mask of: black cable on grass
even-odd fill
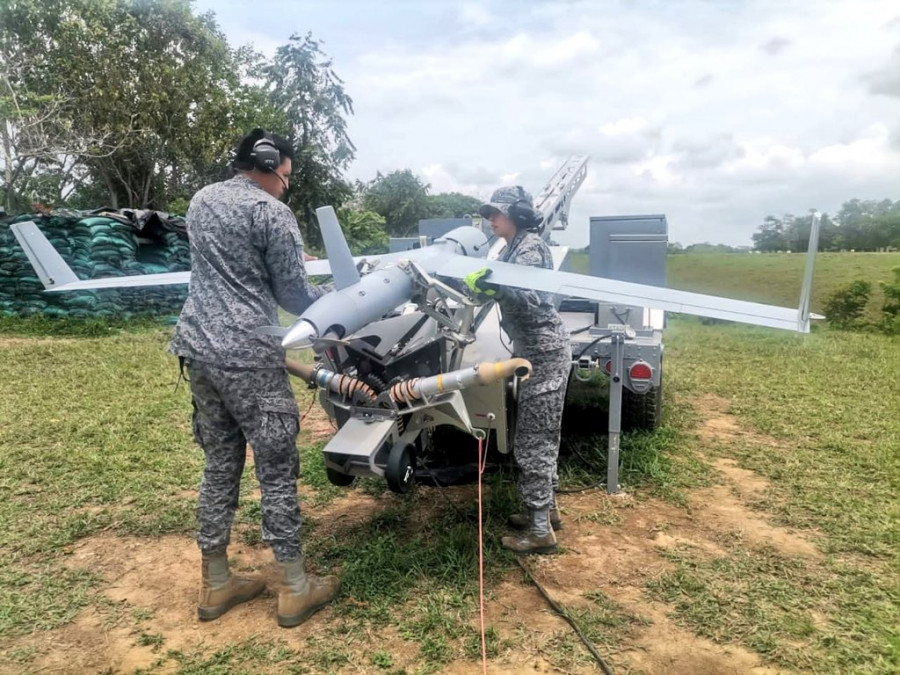
[[[559,489],[555,491],[558,494],[575,494],[594,489],[599,489],[603,487],[605,481],[598,481],[598,482],[585,486],[577,488]],[[569,448],[585,465],[590,466],[591,464],[578,450],[573,447]]]
[[[437,478],[427,465],[424,460],[416,456],[415,461],[420,467],[426,471],[433,482],[450,507],[455,511],[461,522],[467,520],[466,516],[461,510],[447,495],[444,491],[444,486],[437,479]],[[493,420],[489,420],[485,441],[484,450],[485,461],[490,445],[490,433]],[[479,464],[475,467],[480,472],[480,463],[481,459],[479,456]]]
[[[604,484],[603,480],[587,486],[578,488],[562,489],[557,489],[556,494],[574,494],[583,492],[594,489],[600,489]],[[578,361],[595,345],[602,340],[613,337],[613,334],[604,334],[596,338],[580,351],[575,361]],[[575,448],[571,448],[574,454],[583,462],[589,466],[590,464]]]
[[[299,422],[302,426],[302,424],[310,412],[316,400],[316,396],[314,394],[311,398],[310,403],[303,415],[301,417]]]
[[[425,463],[425,461],[416,456],[415,459],[416,463],[427,472],[439,492],[451,508],[456,514],[460,522],[466,521],[466,517],[461,510],[449,497],[445,492],[444,487],[435,476]]]
[[[552,599],[544,588],[536,579],[529,568],[522,562],[521,558],[516,557],[516,562],[553,610],[570,625],[578,637],[598,664],[605,675],[614,675],[613,670],[604,660],[591,642],[584,634],[579,627],[563,608]]]

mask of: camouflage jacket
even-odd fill
[[[516,354],[530,353],[561,349],[567,345],[569,338],[568,333],[555,308],[552,294],[530,290],[505,288],[498,301],[502,314],[501,325],[513,341]],[[521,230],[501,253],[500,261],[522,265],[553,269],[551,254],[545,242],[535,234]]]
[[[284,352],[277,338],[256,334],[256,328],[278,324],[278,306],[298,315],[325,292],[310,284],[302,261],[303,241],[295,218],[289,207],[264,191],[248,177],[240,175],[232,179],[205,187],[195,194],[188,208],[187,225],[190,244],[191,270],[189,293],[181,313],[169,351],[179,356],[228,368],[268,368],[284,366]]]

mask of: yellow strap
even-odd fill
[[[437,387],[440,393],[444,393],[443,382],[443,375],[442,373],[437,375]]]

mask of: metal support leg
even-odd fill
[[[607,494],[615,494],[619,492],[618,474],[619,470],[619,451],[620,445],[623,384],[624,335],[618,334],[612,337],[609,408],[608,431],[608,459]]]

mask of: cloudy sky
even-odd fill
[[[746,244],[766,214],[805,213],[811,208],[833,212],[850,197],[900,199],[900,4],[895,0],[743,0],[555,0],[458,1],[436,0],[196,0],[198,10],[212,10],[232,45],[251,43],[269,55],[293,33],[312,32],[324,45],[355,104],[349,132],[359,151],[348,178],[372,179],[376,171],[410,168],[430,183],[432,192],[458,190],[484,199],[498,184],[518,182],[536,194],[558,165],[573,153],[590,155],[588,177],[573,203],[569,230],[556,238],[566,245],[586,245],[590,215],[666,213],[672,241]]]

